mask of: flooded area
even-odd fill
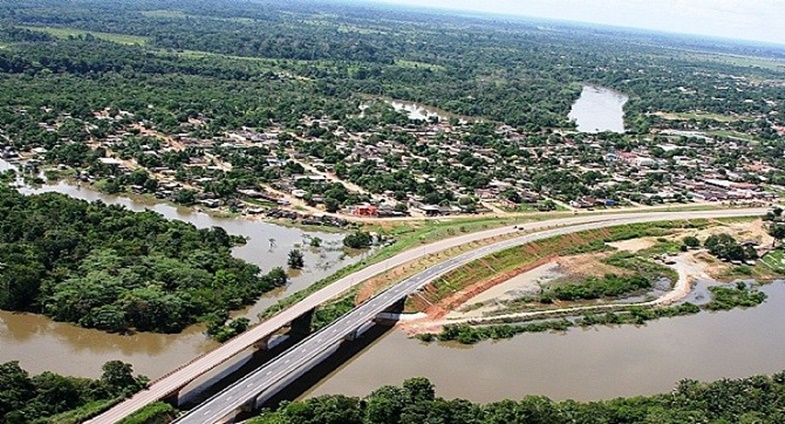
[[[628,100],[627,95],[602,87],[584,86],[580,97],[573,105],[568,118],[576,121],[578,132],[595,133],[606,131],[621,133],[625,132],[623,107]]]
[[[448,398],[463,398],[479,402],[488,402],[507,398],[518,399],[526,395],[543,395],[556,399],[598,400],[622,396],[646,395],[670,391],[680,379],[714,380],[778,372],[785,369],[785,332],[776,330],[785,316],[785,284],[779,282],[762,288],[769,296],[766,303],[751,309],[693,315],[650,322],[643,326],[598,327],[572,330],[562,334],[551,333],[523,334],[509,340],[481,343],[474,346],[427,344],[409,339],[400,331],[392,331],[372,345],[361,355],[348,362],[310,391],[304,397],[341,393],[353,396],[362,396],[384,384],[399,385],[406,377],[425,376],[436,384],[438,395]]]
[[[132,363],[137,371],[154,378],[215,346],[202,333],[202,328],[195,326],[180,334],[170,335],[143,333],[130,336],[112,335],[67,324],[53,322],[46,317],[0,311],[0,362],[19,360],[24,368],[33,373],[49,370],[70,375],[94,377],[100,375],[100,367],[107,360],[118,359]],[[57,192],[88,201],[100,200],[108,204],[119,204],[136,211],[148,209],[155,211],[170,219],[180,219],[201,228],[221,226],[229,233],[248,237],[248,244],[234,248],[233,252],[235,256],[257,265],[265,271],[277,266],[285,267],[288,253],[293,247],[303,250],[306,268],[291,275],[290,284],[286,287],[267,294],[254,305],[233,315],[246,316],[256,322],[256,315],[282,297],[304,288],[346,266],[363,259],[368,253],[357,252],[352,255],[345,253],[342,247],[343,233],[309,231],[241,218],[221,218],[141,197],[130,198],[106,195],[95,191],[84,185],[62,181],[57,183],[35,187],[23,187],[19,190],[26,194]],[[320,248],[309,247],[308,242],[312,236],[324,240]],[[13,168],[6,162],[0,161],[0,171]]]
[[[463,124],[467,123],[470,118],[457,115],[435,107],[427,106],[413,102],[401,100],[385,98],[380,99],[394,108],[394,110],[405,113],[409,119],[426,121],[432,118],[437,118],[442,121],[446,121],[452,118],[458,118],[458,122]],[[364,111],[369,105],[365,103],[360,105],[360,109]]]
[[[441,120],[449,119],[448,113],[437,109],[424,106],[411,102],[397,100],[387,101],[396,111],[402,111],[408,114],[409,119],[416,120],[427,120],[435,116]]]

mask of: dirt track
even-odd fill
[[[579,313],[598,310],[615,309],[632,306],[666,306],[674,303],[689,295],[691,288],[691,282],[697,279],[711,279],[695,261],[692,253],[684,253],[675,258],[676,262],[672,267],[678,272],[679,278],[672,290],[651,301],[623,304],[608,304],[544,310],[540,311],[523,312],[485,317],[478,317],[449,319],[428,319],[406,323],[404,330],[411,334],[437,331],[445,325],[466,324],[479,324],[526,318],[530,319],[534,317],[568,313]]]

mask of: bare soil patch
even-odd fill
[[[608,245],[620,250],[632,252],[636,252],[647,249],[651,247],[655,244],[655,240],[648,238],[641,238],[639,239],[623,240],[623,241],[607,243]]]

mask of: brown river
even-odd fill
[[[155,378],[215,346],[202,334],[203,328],[195,326],[181,334],[169,335],[142,333],[129,336],[112,335],[63,323],[54,322],[43,316],[0,311],[0,363],[18,359],[22,367],[33,373],[49,370],[70,375],[93,377],[100,376],[102,364],[108,360],[119,359],[133,364],[137,372]],[[299,248],[304,252],[306,268],[292,277],[289,285],[263,297],[254,305],[233,315],[247,316],[255,322],[257,314],[280,298],[306,287],[343,267],[363,259],[364,252],[347,253],[342,250],[342,234],[309,231],[240,218],[220,218],[144,198],[127,198],[102,194],[85,187],[66,182],[34,188],[24,187],[19,190],[24,193],[57,192],[89,201],[101,200],[107,203],[120,204],[134,210],[151,209],[171,219],[180,219],[200,227],[221,226],[231,234],[243,235],[249,237],[248,244],[233,249],[235,256],[256,264],[266,271],[276,266],[285,266],[288,253],[292,248]],[[310,248],[306,237],[317,237],[324,240],[320,248]],[[0,172],[11,167],[6,162],[0,161]]]
[[[458,397],[484,402],[539,394],[558,399],[596,400],[614,397],[657,393],[670,390],[679,379],[688,378],[707,380],[775,372],[785,369],[785,332],[778,327],[785,319],[785,284],[777,283],[764,288],[769,295],[768,302],[756,308],[717,313],[708,313],[651,322],[644,326],[601,327],[584,330],[577,329],[561,334],[524,334],[510,340],[483,343],[470,347],[421,343],[407,338],[399,331],[391,331],[324,379],[305,396],[333,393],[361,396],[384,384],[399,384],[406,378],[425,375],[436,384],[439,395],[449,398]],[[32,373],[48,370],[71,375],[95,377],[99,375],[101,364],[113,358],[132,363],[138,372],[155,378],[214,346],[196,326],[179,335],[138,334],[130,336],[111,335],[52,321],[45,317],[0,311],[0,362],[17,360]],[[84,188],[61,183],[38,190],[59,191],[79,198],[123,204],[134,209],[151,208],[169,217],[186,220],[200,227],[222,225],[229,233],[250,236],[248,245],[235,249],[235,254],[266,269],[284,263],[289,249],[303,243],[303,230],[240,219],[220,219],[166,205],[103,195]],[[359,258],[344,257],[338,246],[342,235],[325,233],[306,233],[326,240],[320,250],[305,249],[307,269],[294,279],[287,289],[263,299],[243,313],[251,317],[284,294],[306,286]],[[275,245],[270,249],[269,238],[275,238]]]
[[[304,397],[339,393],[362,396],[384,384],[399,385],[406,377],[425,376],[435,383],[439,395],[448,398],[464,398],[479,402],[488,402],[508,398],[516,399],[528,395],[543,395],[556,399],[596,400],[624,396],[645,395],[669,391],[681,379],[688,378],[709,381],[726,377],[737,378],[760,373],[768,374],[785,370],[785,332],[779,327],[785,318],[785,283],[777,282],[762,289],[769,295],[767,302],[757,308],[715,313],[708,313],[649,322],[646,326],[599,327],[587,329],[574,329],[564,333],[524,334],[509,340],[481,343],[474,346],[427,344],[408,339],[399,332],[390,332],[325,379]]]

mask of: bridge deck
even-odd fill
[[[298,303],[223,344],[214,350],[192,360],[153,382],[148,389],[138,393],[89,421],[90,424],[111,424],[119,421],[146,406],[178,391],[183,387],[259,341],[267,337],[305,313],[350,289],[354,285],[390,269],[413,260],[451,248],[473,242],[506,234],[517,231],[512,227],[504,227],[460,236],[405,251],[392,258],[369,266],[355,273],[340,279],[328,286],[310,295]],[[647,221],[656,221],[674,219],[709,218],[761,215],[765,213],[767,209],[733,210],[671,213],[667,212],[623,213],[611,215],[585,215],[555,220],[529,223],[520,226],[526,230],[538,230],[555,226],[568,226],[593,222],[614,222],[604,226],[619,225],[631,220],[643,218]],[[486,247],[474,252],[487,254],[490,250]]]
[[[525,235],[493,244],[468,252],[447,260],[416,275],[378,294],[346,314],[330,325],[313,334],[244,378],[190,411],[174,422],[184,424],[198,424],[218,422],[254,400],[258,396],[285,379],[335,345],[343,340],[345,336],[372,319],[402,298],[414,293],[425,285],[452,270],[479,258],[516,246],[559,235],[623,224],[616,221],[603,221],[567,227],[562,227]],[[622,222],[627,224],[662,220],[662,217],[638,217]]]

